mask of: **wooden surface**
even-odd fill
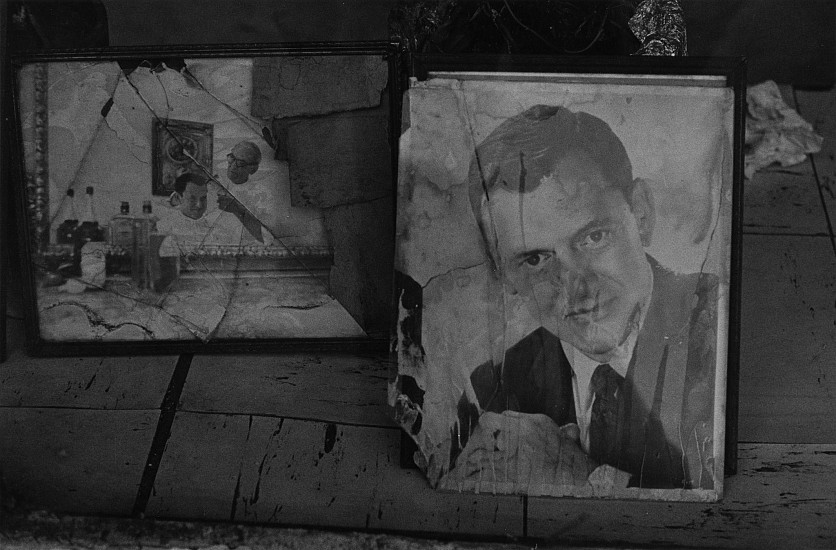
[[[761,445],[741,445],[738,475],[727,480],[727,496],[721,504],[714,505],[631,502],[600,502],[591,507],[588,502],[573,502],[531,498],[528,505],[528,530],[530,536],[560,543],[575,543],[593,539],[601,543],[643,544],[667,547],[677,545],[714,548],[742,546],[753,548],[832,548],[836,540],[833,530],[836,525],[836,509],[833,505],[833,488],[836,481],[836,445],[817,446],[803,445]]]
[[[821,198],[816,190],[818,186],[815,164],[809,161],[794,166],[783,168],[777,165],[771,166],[755,174],[754,179],[744,181],[744,210],[743,231],[748,234],[791,234],[829,236],[827,215],[822,206]],[[788,85],[778,85],[784,100],[792,108],[799,109],[795,91]],[[822,103],[830,94],[819,93],[808,94]],[[821,113],[822,122],[829,119],[825,113]],[[820,128],[817,123],[817,128],[820,133],[827,128]],[[832,130],[836,139],[836,126]]]
[[[12,320],[8,323],[9,331],[8,335],[10,354],[7,363],[0,365],[0,407],[49,407],[129,410],[133,409],[148,410],[160,407],[162,399],[173,373],[178,356],[113,357],[92,359],[83,357],[35,359],[27,356],[23,348],[24,330],[21,322]]]
[[[830,193],[836,179],[834,93],[795,93],[801,113],[821,126],[826,138],[824,151],[803,165],[759,173],[746,186],[742,300],[739,475],[728,479],[726,498],[717,504],[697,504],[551,499],[433,492],[418,471],[399,468],[399,436],[385,408],[387,357],[343,355],[195,356],[187,369],[174,357],[49,359],[33,360],[22,355],[18,320],[13,322],[10,360],[0,367],[0,461],[5,499],[26,506],[75,513],[124,515],[143,512],[146,518],[219,520],[245,523],[253,534],[264,525],[301,526],[526,542],[546,545],[644,545],[703,547],[836,547],[836,251],[832,230],[835,199]],[[160,454],[159,469],[146,466],[155,448]]]
[[[377,356],[351,356],[311,354],[293,354],[282,356],[264,355],[254,356],[195,356],[191,365],[188,382],[181,397],[181,410],[195,412],[217,412],[274,416],[289,418],[316,418],[323,421],[365,425],[394,427],[386,401],[386,384],[389,366],[387,359]]]
[[[247,415],[225,415],[180,413],[155,484],[155,494],[148,503],[147,516],[166,518],[193,518],[279,524],[427,532],[461,533],[521,537],[523,532],[523,499],[519,497],[481,497],[469,494],[437,494],[430,489],[419,471],[399,468],[399,431],[395,429]]]
[[[742,318],[741,323],[739,439],[744,442],[805,443],[836,442],[836,349],[836,260],[828,237],[814,237],[745,235],[743,242]]]
[[[836,118],[834,114],[836,110],[836,94],[832,91],[828,93],[796,91],[794,95],[799,113],[806,119],[813,124],[819,134],[824,137],[821,154],[815,155],[813,164],[816,173],[821,199],[825,205],[831,227],[836,223]]]
[[[81,514],[129,515],[132,510],[148,452],[159,416],[159,411],[103,411],[22,407],[0,409],[0,432],[3,441],[0,451],[4,494],[14,495],[22,506],[71,511]]]

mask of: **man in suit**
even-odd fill
[[[652,488],[711,488],[713,484],[713,427],[717,277],[707,274],[674,274],[644,252],[652,240],[656,213],[651,189],[645,180],[635,178],[624,145],[605,122],[589,114],[539,104],[503,122],[478,147],[469,173],[470,199],[493,267],[506,292],[521,294],[538,316],[542,326],[506,350],[502,364],[487,362],[471,373],[472,392],[466,391],[459,402],[449,467],[456,476],[485,478],[486,468],[496,472],[496,462],[508,460],[503,426],[525,426],[523,432],[537,434],[537,443],[526,446],[541,453],[539,471],[557,471],[568,449],[574,449],[575,484],[602,465],[618,473],[629,486]],[[577,465],[581,453],[589,459],[581,468]],[[561,483],[552,478],[539,483]]]

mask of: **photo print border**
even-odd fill
[[[403,429],[401,465],[421,468],[433,486],[443,490],[555,496],[712,501],[722,497],[724,476],[736,472],[740,305],[742,182],[745,104],[745,60],[737,58],[581,57],[417,54],[405,64],[413,69],[406,78],[399,166],[396,260],[396,308],[389,399],[395,419]],[[663,189],[705,197],[711,223],[700,228],[679,213],[691,207],[671,196],[655,202],[657,232],[665,239],[687,233],[704,243],[702,256],[672,240],[660,254],[677,265],[675,270],[664,269],[651,256],[661,248],[647,248],[651,289],[616,348],[602,354],[598,363],[621,362],[620,399],[611,411],[609,447],[590,442],[596,400],[605,403],[589,379],[592,347],[565,319],[575,316],[586,327],[598,324],[602,331],[617,308],[605,304],[607,292],[591,260],[584,260],[588,286],[600,285],[590,311],[571,310],[570,277],[571,258],[559,254],[552,226],[563,227],[541,210],[558,200],[534,182],[570,181],[577,172],[561,152],[549,157],[552,141],[563,143],[566,151],[584,150],[583,167],[598,153],[618,150],[609,136],[615,136],[635,180],[677,174],[676,161],[661,162],[648,147],[663,146],[692,156],[691,167],[708,158],[708,186],[662,180]],[[706,446],[668,443],[677,427],[693,421],[690,406],[666,405],[668,391],[679,392],[679,403],[699,402],[697,357],[711,350],[711,366],[709,423],[701,422],[703,442],[714,443],[709,462],[700,453]],[[659,312],[693,308],[682,324],[688,335],[671,344]],[[689,103],[691,94],[706,95],[713,120],[692,131],[688,124],[703,118],[699,112],[677,113],[675,105]],[[602,226],[586,237],[592,250],[614,229]],[[682,305],[663,285],[687,280]],[[664,351],[663,362],[643,368],[639,348],[650,358]],[[506,263],[515,257],[531,271],[524,275]],[[708,146],[697,142],[707,131],[717,139]],[[648,326],[661,327],[656,336],[646,336]],[[532,189],[529,202],[516,186]],[[669,359],[680,368],[659,369]],[[583,182],[570,182],[563,189],[577,189]],[[665,344],[651,343],[664,332]],[[718,276],[684,277],[688,272]],[[635,240],[646,247],[641,230]],[[604,172],[615,179],[612,165]],[[633,187],[655,187],[651,181]]]
[[[397,131],[400,108],[396,90],[400,59],[392,43],[372,41],[52,50],[16,53],[9,59],[15,120],[3,130],[11,144],[11,193],[17,212],[28,352],[40,356],[279,352],[284,351],[384,351],[389,339]],[[189,186],[208,183],[208,206],[184,222],[199,224],[201,211],[233,218],[234,231],[248,239],[209,246],[208,231],[186,247],[164,238],[179,231],[161,223],[156,240],[146,227],[132,234],[129,221],[121,235],[114,227],[123,201],[133,221],[148,209],[157,220],[170,209],[184,210]],[[167,122],[192,125],[199,156],[175,170],[198,176],[178,193],[161,184],[153,125],[162,130]],[[78,218],[85,217],[86,188],[93,185],[99,228],[79,240],[79,232],[65,232],[58,243],[57,201],[65,202],[64,188],[73,188]],[[48,73],[58,67],[108,66],[106,74],[73,76],[75,89],[50,86]],[[88,108],[103,90],[107,96],[95,106],[99,119],[55,130],[56,124],[73,125],[77,109]],[[132,249],[114,260],[114,238],[151,243],[151,254]],[[124,159],[112,158],[113,145],[103,153],[96,126],[122,141]],[[307,278],[325,281],[323,291],[312,298],[295,289]],[[72,159],[59,153],[76,135],[86,135],[84,146]],[[265,185],[265,168],[282,171],[278,192]],[[141,180],[122,184],[113,175],[122,159],[126,175],[142,174]],[[240,67],[226,70],[225,63],[238,60],[255,67],[239,85]],[[201,96],[208,107],[183,114],[182,104]],[[273,285],[247,303],[246,291],[261,282]],[[147,107],[152,118],[139,124],[128,103],[137,111]],[[48,103],[61,93],[75,99],[73,105]],[[126,75],[144,75],[147,87],[140,90]],[[206,285],[177,295],[178,284],[194,285],[196,280]],[[288,277],[286,286],[270,282],[276,269]],[[246,318],[254,304],[265,311],[262,319]],[[341,87],[321,67],[338,67]],[[127,199],[104,188],[123,184]],[[246,190],[256,206],[235,192],[256,185],[264,187]],[[175,275],[162,264],[177,257]],[[327,314],[321,307],[332,303],[339,316]],[[243,130],[219,128],[239,120]],[[233,94],[235,101],[225,102],[218,93]],[[236,324],[229,320],[236,315],[244,319]],[[236,176],[226,165],[236,163]],[[242,104],[252,111],[238,112]]]

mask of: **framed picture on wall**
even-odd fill
[[[16,119],[11,136],[16,149],[13,190],[18,205],[30,348],[36,354],[158,353],[172,351],[218,352],[340,347],[387,347],[394,226],[394,134],[399,102],[389,100],[389,80],[398,62],[386,42],[357,43],[149,49],[120,49],[22,54],[12,58]]]
[[[396,258],[398,312],[394,348],[398,371],[389,392],[396,419],[416,445],[416,461],[434,487],[446,490],[528,495],[711,501],[722,496],[725,463],[734,463],[739,306],[744,70],[742,61],[677,58],[586,58],[458,56],[417,56],[404,100],[403,130],[400,140]]]
[[[175,179],[186,172],[202,172],[202,167],[212,166],[213,141],[213,124],[169,119],[165,120],[153,120],[152,147],[153,162],[152,195],[168,197],[175,191]]]

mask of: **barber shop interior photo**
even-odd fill
[[[756,548],[836,548],[836,2],[812,0],[0,0],[0,547],[15,550],[125,549]]]

